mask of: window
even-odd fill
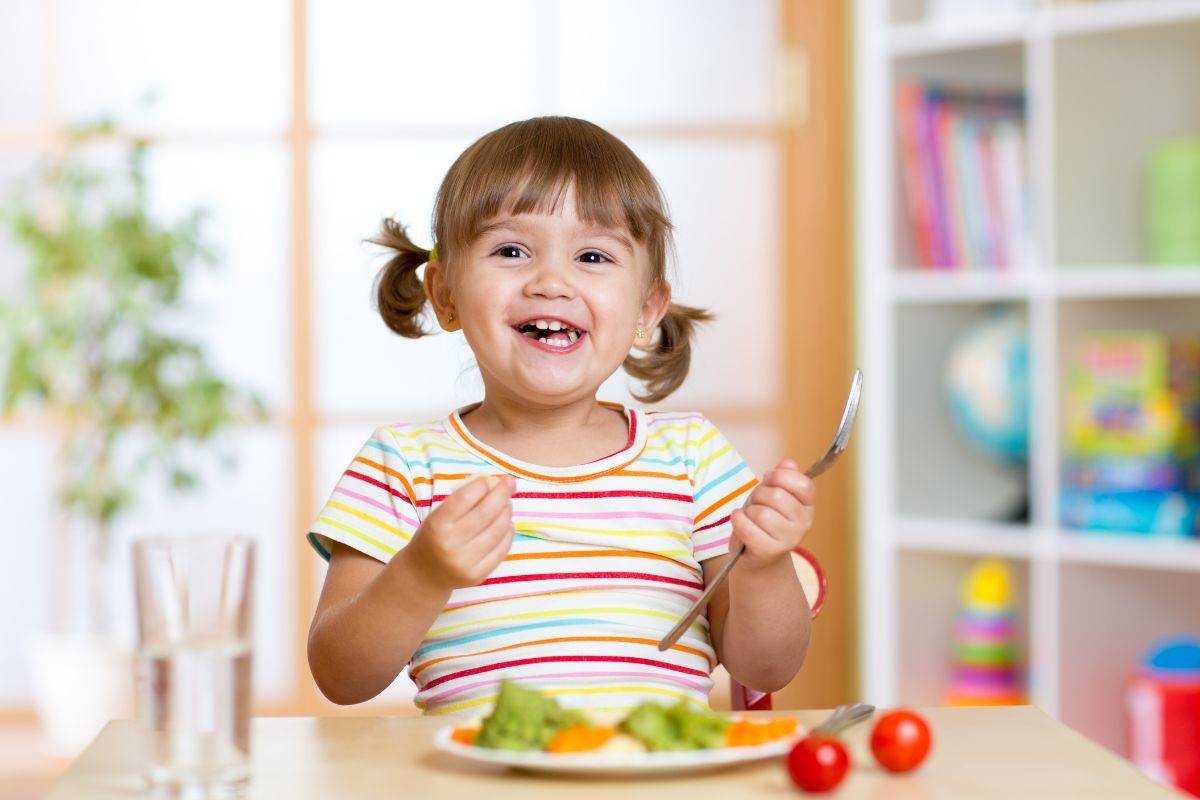
[[[147,133],[158,142],[149,166],[153,203],[165,215],[200,204],[213,209],[210,231],[222,248],[222,265],[196,282],[193,298],[205,310],[197,328],[217,363],[234,379],[261,392],[273,406],[269,422],[236,432],[237,473],[214,471],[199,492],[179,499],[147,485],[143,504],[120,524],[120,542],[145,533],[243,528],[260,540],[255,677],[258,708],[306,714],[325,709],[307,672],[303,641],[322,576],[302,532],[365,436],[383,422],[438,416],[481,396],[481,385],[461,333],[409,342],[389,333],[371,307],[370,285],[380,261],[363,242],[387,213],[400,216],[418,242],[428,244],[433,195],[450,162],[477,136],[505,122],[547,113],[583,116],[611,129],[643,158],[664,186],[678,229],[677,299],[715,310],[720,322],[701,334],[690,380],[664,407],[701,409],[719,423],[760,473],[779,457],[779,371],[784,355],[776,293],[780,259],[777,129],[771,99],[776,3],[727,0],[589,3],[534,0],[448,2],[293,0],[150,3],[122,0],[99,5],[81,0],[19,0],[7,4],[0,32],[0,66],[9,78],[0,89],[0,192],[53,146],[60,125],[111,113],[123,129]],[[16,539],[29,569],[0,584],[0,602],[25,604],[31,613],[0,621],[0,639],[25,642],[50,621],[54,589],[66,579],[53,548],[52,431],[45,423],[21,417],[0,421],[0,500],[27,534]],[[27,665],[19,658],[0,663],[0,707],[26,708],[31,700]],[[113,574],[114,597],[131,620],[127,550]],[[0,241],[0,292],[20,269],[19,255]],[[620,372],[601,389],[601,397],[633,403]],[[146,90],[156,90],[159,102],[147,109],[137,103]],[[402,686],[379,702],[400,704]]]

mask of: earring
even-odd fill
[[[455,316],[453,312],[448,312],[446,320],[448,324],[454,321],[454,316]]]
[[[635,339],[645,338],[647,335],[645,328],[639,323],[635,329]]]

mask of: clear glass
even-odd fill
[[[217,797],[238,795],[249,780],[251,681],[251,632],[254,561],[254,541],[242,536],[216,535],[166,539],[144,539],[134,543],[134,567],[139,635],[137,677],[138,716],[144,737],[146,777],[153,785],[172,789],[179,796]]]

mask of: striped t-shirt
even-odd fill
[[[471,434],[460,417],[479,404],[460,408],[441,420],[378,427],[349,465],[312,527],[308,539],[326,559],[332,539],[385,562],[410,540],[424,518],[453,491],[479,474],[511,474],[518,480],[512,499],[515,536],[509,555],[481,585],[455,590],[413,656],[408,669],[418,689],[416,704],[428,714],[485,712],[501,679],[512,679],[556,697],[564,706],[623,710],[648,699],[669,703],[681,698],[706,707],[715,657],[703,615],[669,651],[660,654],[656,645],[704,588],[700,561],[728,552],[731,510],[742,505],[758,481],[731,443],[700,413],[644,411],[604,402],[623,413],[630,429],[623,449],[588,464],[556,467],[525,463],[485,445]]]

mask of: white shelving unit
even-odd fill
[[[1058,526],[1060,385],[1075,338],[1094,327],[1147,328],[1200,334],[1200,266],[1165,268],[1145,264],[1141,180],[1150,146],[1163,138],[1200,134],[1200,3],[1193,0],[1101,0],[1089,3],[1030,0],[1022,13],[959,24],[926,21],[926,0],[856,0],[856,190],[859,358],[866,377],[859,444],[862,684],[864,699],[879,704],[939,704],[949,676],[950,627],[961,578],[979,556],[1000,556],[1013,564],[1023,619],[1029,692],[1034,703],[1112,749],[1124,752],[1122,687],[1145,647],[1166,633],[1200,632],[1200,542],[1082,534]],[[1035,221],[1035,249],[1028,262],[1004,271],[936,272],[917,270],[896,163],[894,81],[909,77],[1025,90],[1027,101],[1026,129]],[[941,397],[939,368],[951,341],[985,306],[1004,303],[1022,311],[1029,327],[1033,410],[1028,481],[1032,506],[1029,523],[1004,523],[1000,514],[1022,490],[1019,479],[981,460],[955,437]]]

